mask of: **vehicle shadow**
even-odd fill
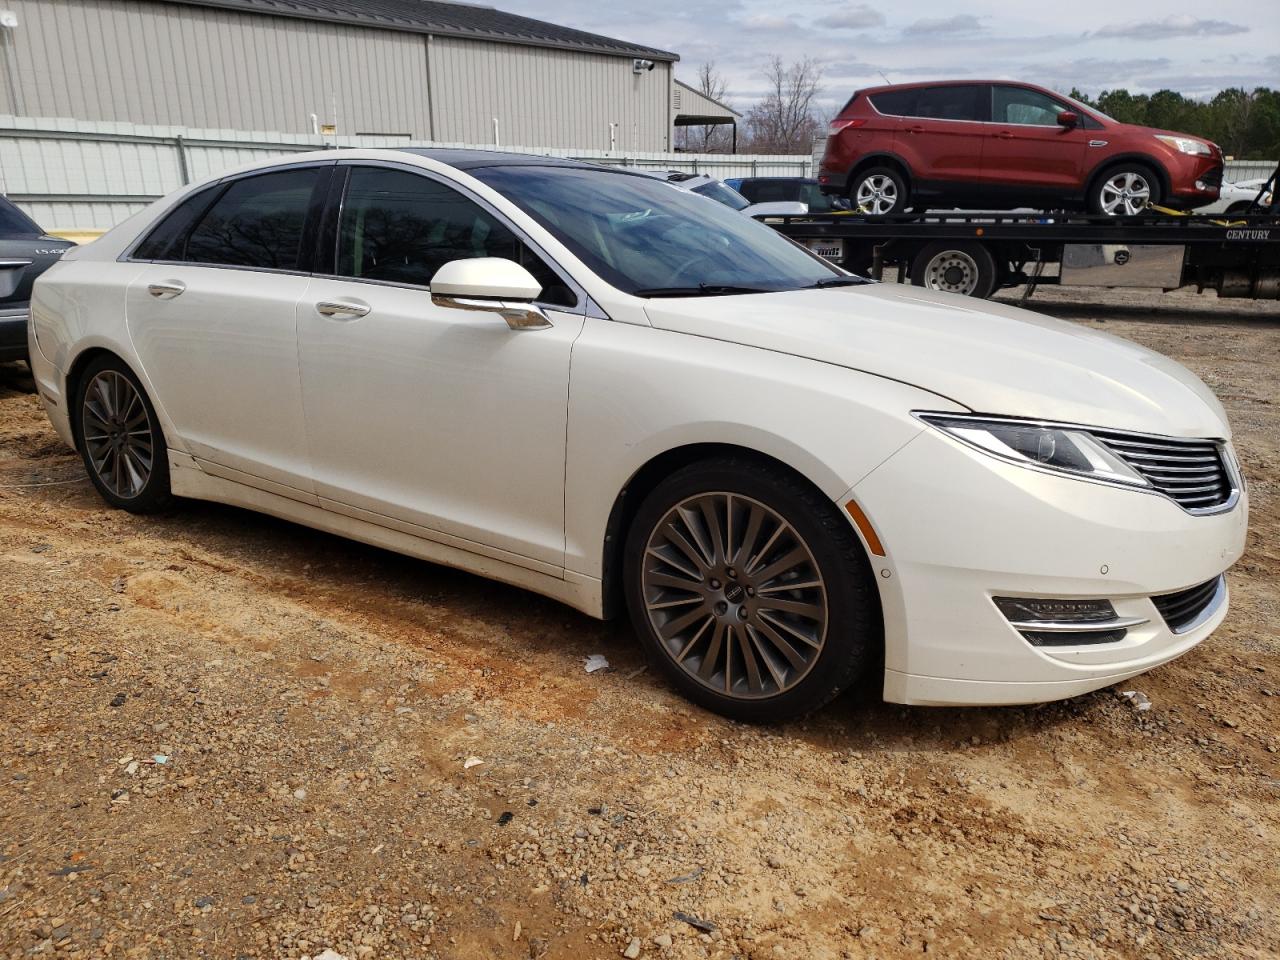
[[[13,394],[30,394],[35,392],[35,385],[30,371],[26,364],[21,362],[0,362],[0,395]]]
[[[1199,306],[1123,304],[1099,302],[1067,302],[1033,299],[1023,305],[1029,310],[1056,318],[1104,323],[1108,320],[1115,320],[1162,325],[1179,325],[1186,324],[1259,327],[1280,326],[1280,302],[1273,313],[1228,313]],[[1015,306],[1020,305],[1017,298],[1001,297],[996,301]]]

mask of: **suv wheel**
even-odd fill
[[[895,169],[883,165],[862,171],[853,178],[849,190],[849,198],[854,209],[873,215],[884,215],[904,212],[907,208],[908,190],[903,176]]]
[[[673,683],[689,699],[720,714],[743,721],[781,721],[818,709],[861,676],[881,640],[879,603],[867,558],[848,520],[819,491],[784,470],[743,458],[726,458],[689,465],[668,477],[644,500],[628,532],[624,562],[625,589],[632,622],[647,649]]]
[[[1158,204],[1162,198],[1159,181],[1151,169],[1141,164],[1127,163],[1109,169],[1094,183],[1089,200],[1089,211],[1095,215],[1118,216],[1140,216],[1148,206]]]

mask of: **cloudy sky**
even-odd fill
[[[954,77],[1016,78],[1064,90],[1076,86],[1088,93],[1117,87],[1145,93],[1166,87],[1199,97],[1229,86],[1280,86],[1280,19],[1268,0],[1141,0],[1126,4],[1103,0],[1058,0],[1046,3],[975,2],[962,6],[940,0],[908,0],[893,4],[800,0],[784,4],[762,0],[652,0],[618,5],[592,0],[482,0],[505,10],[676,52],[681,57],[676,76],[691,83],[701,62],[713,59],[729,82],[731,101],[740,108],[761,95],[760,64],[775,52],[790,60],[808,55],[823,61],[825,105],[840,105],[857,86],[882,82],[881,73],[894,82]]]

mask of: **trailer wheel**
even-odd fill
[[[994,258],[984,245],[964,242],[936,242],[925,247],[912,258],[911,280],[914,285],[933,290],[985,299],[994,292],[999,277]]]

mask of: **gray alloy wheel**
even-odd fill
[[[1098,186],[1098,206],[1103,213],[1109,216],[1135,216],[1141,214],[1153,200],[1153,191],[1148,175],[1136,169],[1123,169],[1107,175]]]
[[[137,498],[147,487],[155,466],[155,447],[150,416],[140,393],[126,377],[116,370],[105,369],[96,373],[88,383],[84,392],[81,411],[82,437],[87,461],[103,486],[123,501]]]
[[[873,172],[864,177],[857,185],[853,197],[855,208],[874,215],[884,215],[893,212],[900,202],[899,186],[894,179],[882,173]]]
[[[645,612],[659,642],[673,661],[688,677],[719,695],[740,701],[774,697],[801,682],[817,661],[827,640],[828,606],[826,587],[813,551],[792,525],[767,505],[739,494],[712,491],[684,499],[661,516],[647,537],[640,578]]]

